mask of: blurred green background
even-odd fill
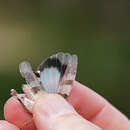
[[[130,118],[130,56],[130,1],[126,0],[119,0],[121,1],[113,0],[106,1],[74,0],[70,1],[60,0],[54,0],[24,1],[13,0],[9,1],[0,1],[0,83],[1,81],[0,90],[0,118],[3,118],[2,110],[3,106],[6,101],[10,96],[10,89],[14,88],[20,92],[21,92],[21,85],[24,81],[19,73],[18,66],[21,61],[26,60],[30,61],[34,69],[41,63],[41,61],[52,54],[60,51],[74,53],[78,55],[79,59],[78,69],[78,73],[76,79],[94,90],[103,96],[120,110],[124,113]]]

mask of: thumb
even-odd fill
[[[36,101],[36,102],[33,108],[33,114],[35,123],[38,129],[39,130],[73,130],[101,130],[100,128],[86,120],[79,115],[77,113],[71,105],[63,98],[59,95],[53,94],[46,94],[42,96]]]

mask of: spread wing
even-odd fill
[[[61,53],[58,53],[49,57],[39,65],[38,70],[39,72],[40,70],[40,79],[41,83],[45,90],[46,91],[49,93],[58,93],[68,95],[71,90],[73,81],[75,79],[77,68],[77,56],[75,55],[70,55],[69,53],[65,53],[59,52]]]

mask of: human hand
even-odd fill
[[[5,119],[11,123],[13,124],[10,124],[8,122],[2,121],[0,123],[0,130],[18,130],[19,127],[22,130],[52,130],[50,129],[57,130],[73,130],[71,129],[80,130],[100,130],[101,127],[104,130],[130,130],[130,123],[128,119],[120,112],[116,109],[103,98],[88,88],[75,81],[70,95],[68,99],[67,99],[70,104],[67,103],[61,96],[52,94],[43,95],[35,104],[33,110],[33,117],[32,119],[32,115],[28,113],[22,105],[17,99],[13,97],[6,102],[4,110]],[[17,126],[18,128],[14,127]],[[73,108],[74,106],[75,110]]]

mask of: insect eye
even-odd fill
[[[40,71],[37,71],[33,73],[36,75],[39,79],[40,75]]]

